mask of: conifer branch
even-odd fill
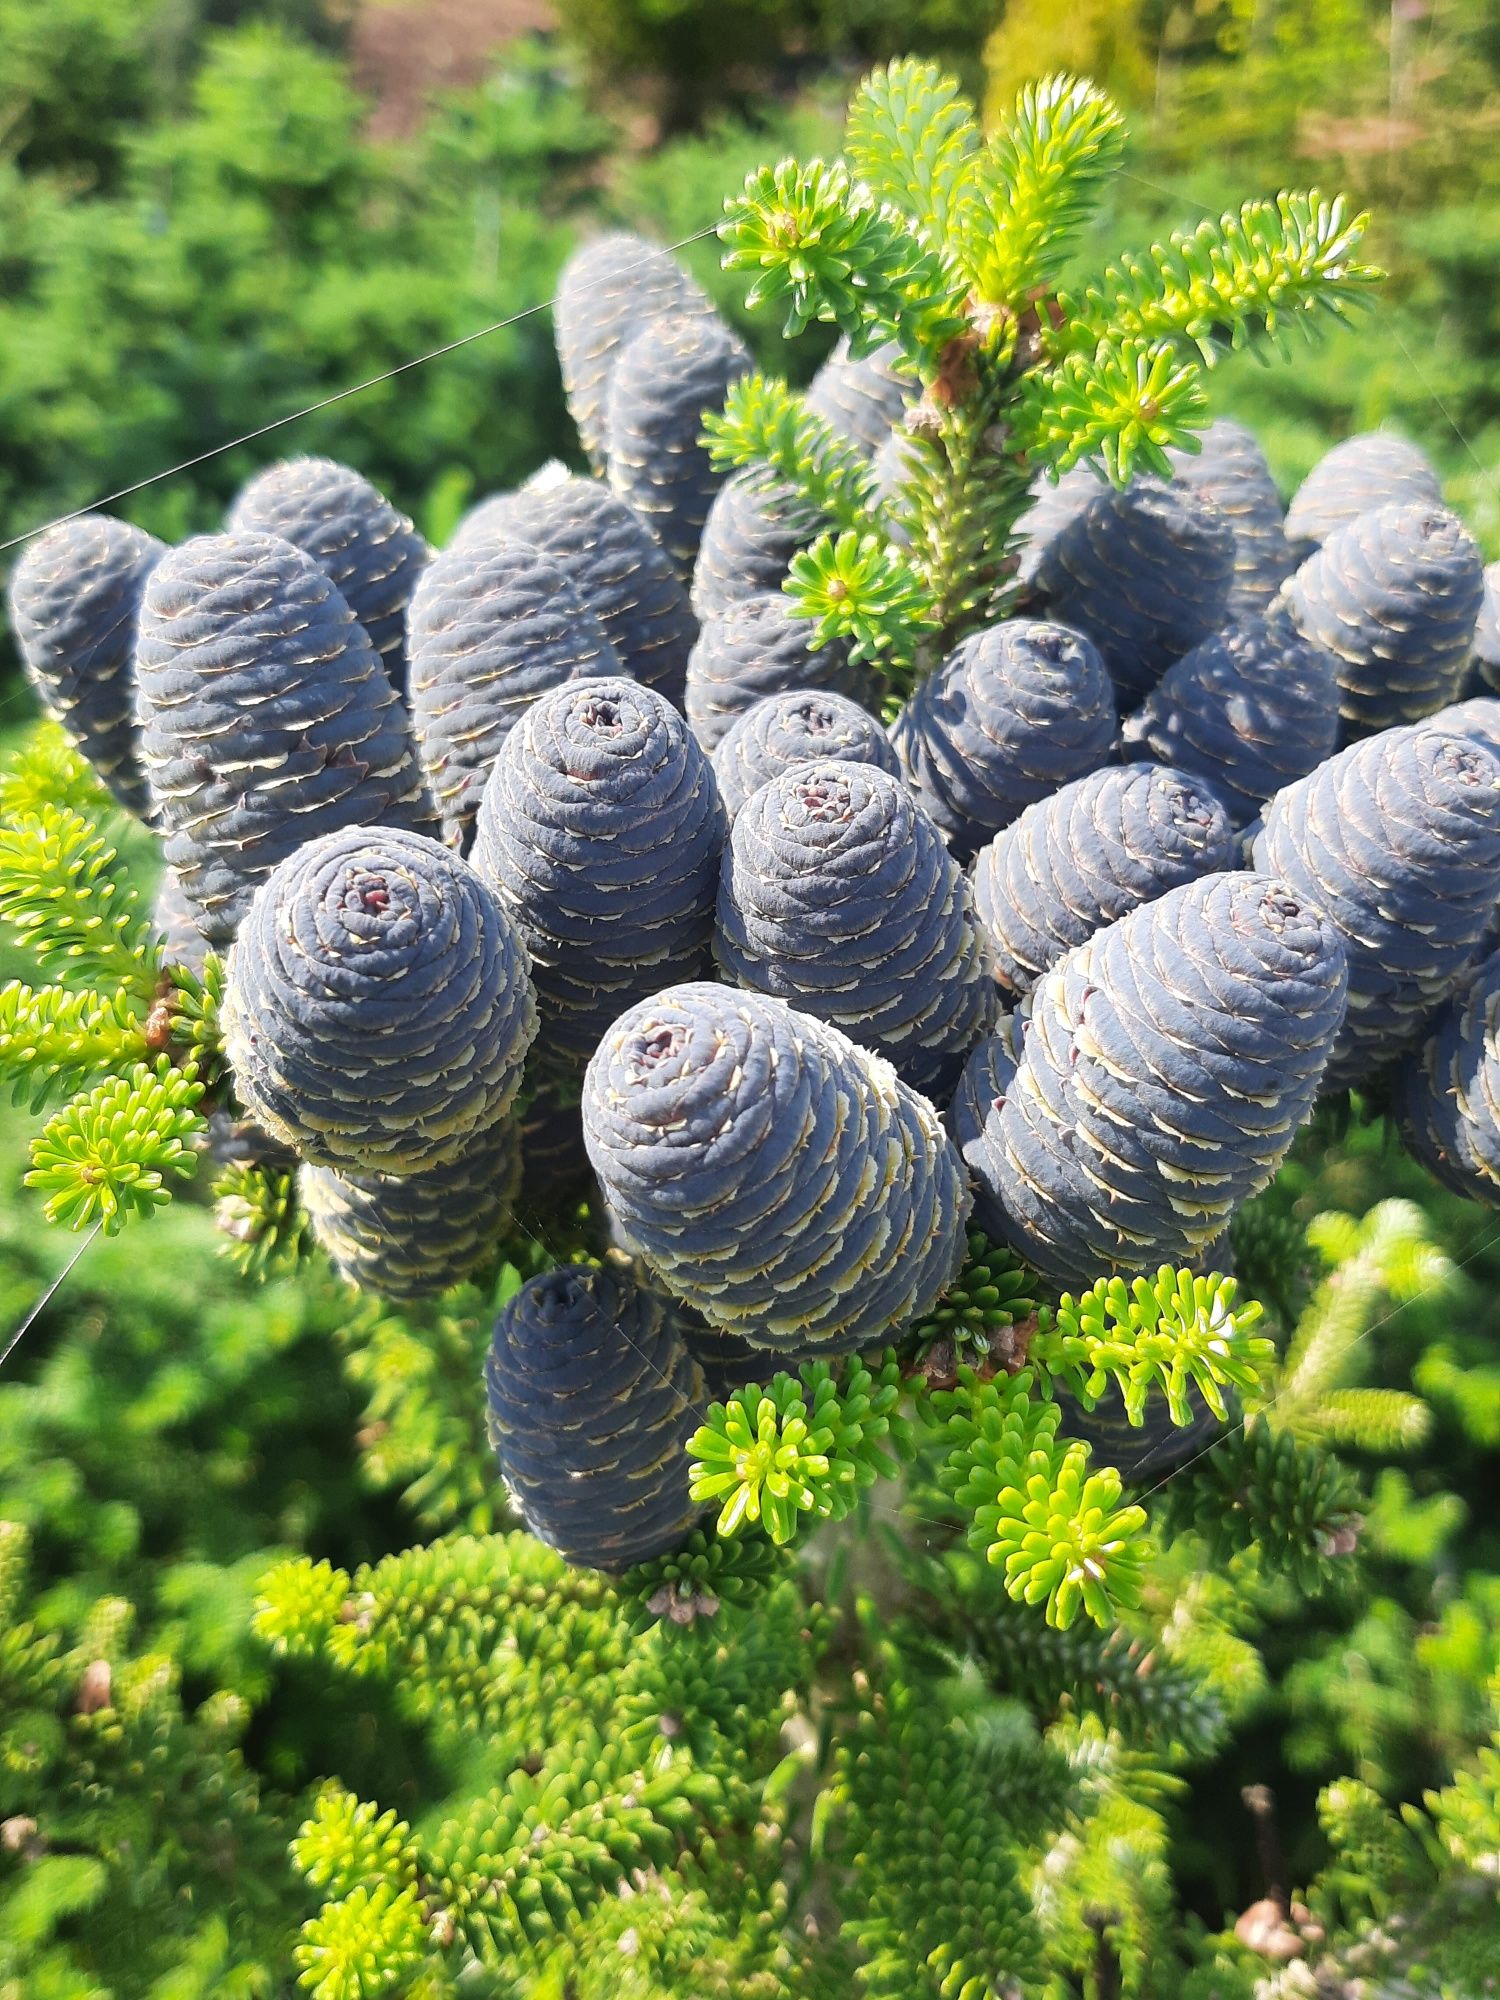
[[[219,1253],[243,1276],[261,1281],[296,1270],[310,1249],[305,1216],[297,1199],[296,1172],[239,1160],[226,1166],[214,1183],[215,1215],[220,1233]]]
[[[172,1198],[172,1181],[193,1175],[197,1165],[195,1142],[207,1127],[195,1109],[204,1091],[192,1070],[177,1070],[162,1056],[153,1068],[141,1063],[123,1074],[106,1079],[53,1117],[33,1144],[31,1167],[24,1184],[45,1194],[46,1217],[80,1231],[98,1221],[112,1235],[134,1216],[147,1214]]]
[[[0,990],[0,1078],[10,1085],[12,1100],[34,1111],[88,1086],[102,1073],[146,1062],[149,1052],[145,1025],[124,990],[110,995],[55,986],[36,989],[14,982]]]
[[[760,465],[797,486],[804,501],[843,527],[858,527],[867,520],[874,505],[874,488],[868,465],[855,448],[782,381],[757,374],[738,377],[729,388],[722,411],[707,413],[704,434],[716,470]]]
[[[876,534],[847,529],[839,533],[826,533],[791,559],[785,588],[797,613],[815,622],[809,645],[822,646],[837,638],[849,641],[851,657],[871,662],[896,689],[909,689],[923,632],[933,627],[933,611],[927,588],[903,552]]]
[[[9,822],[42,814],[48,808],[71,811],[94,821],[118,810],[114,800],[57,722],[49,719],[40,722],[0,770],[0,821]]]
[[[159,950],[149,915],[140,909],[136,892],[118,866],[118,855],[88,818],[72,807],[46,806],[0,825],[0,913],[44,967],[59,961],[62,977],[97,987],[115,987],[144,1007],[152,1004],[160,972]]]
[[[933,64],[908,58],[869,73],[850,102],[843,151],[855,175],[871,189],[877,199],[903,212],[941,246],[955,227],[981,137],[972,109],[954,81]]]
[[[1059,473],[1085,461],[1100,462],[1115,485],[1126,485],[1138,469],[1170,475],[1169,449],[1190,446],[1194,430],[1206,427],[1211,413],[1196,368],[1182,361],[1168,342],[1106,337],[1091,349],[1069,352],[1055,367],[1031,371],[1020,383],[1012,416],[1016,448],[1027,462]]]
[[[1161,1531],[1167,1538],[1190,1531],[1202,1537],[1209,1563],[1220,1566],[1242,1551],[1257,1547],[1271,1570],[1284,1574],[1306,1595],[1314,1595],[1347,1574],[1362,1524],[1358,1491],[1351,1474],[1328,1453],[1275,1430],[1262,1418],[1223,1438],[1163,1486],[1157,1513]]]

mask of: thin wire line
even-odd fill
[[[322,411],[557,305],[554,296],[404,361],[381,372],[114,491],[0,543],[0,555],[54,528],[106,507]],[[713,234],[719,225],[716,221],[664,248],[664,254],[671,254]]]
[[[51,1282],[9,1339],[0,1355],[0,1368],[4,1365],[21,1340],[52,1300],[101,1232],[102,1220],[97,1221],[64,1267]]]

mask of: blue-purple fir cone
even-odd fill
[[[249,482],[236,498],[226,524],[231,534],[272,534],[294,544],[316,561],[366,630],[394,689],[404,693],[407,680],[405,625],[407,606],[431,551],[422,536],[368,479],[348,466],[328,458],[302,457],[274,463]]]
[[[831,691],[793,689],[764,697],[739,716],[715,746],[712,760],[720,793],[731,820],[754,791],[791,768],[829,758],[872,765],[895,776],[900,768],[886,731],[873,715],[854,701]]]
[[[54,524],[27,544],[14,567],[8,590],[9,623],[25,670],[46,711],[57,720],[120,805],[141,818],[149,811],[149,796],[138,753],[133,659],[139,610],[148,578],[167,550],[165,544],[132,524],[99,514],[88,514]]]
[[[437,555],[421,578],[409,609],[410,703],[417,744],[447,839],[461,851],[468,846],[486,778],[507,735],[532,701],[552,688],[575,679],[619,676],[623,667],[601,625],[574,588],[562,563],[525,542],[474,537]]]
[[[1122,709],[1143,699],[1172,662],[1224,623],[1235,576],[1236,545],[1233,527],[1207,493],[1146,476],[1122,490],[1103,488],[1054,534],[1040,554],[1030,586],[1055,620],[1086,633],[1098,648],[1115,681]]]
[[[1339,934],[1310,898],[1263,873],[1214,875],[1176,888],[1098,933],[1060,959],[1034,990],[1014,1079],[991,1099],[981,1144],[969,1141],[964,1155],[976,1178],[976,1216],[981,1226],[1058,1286],[1076,1286],[1081,1273],[1135,1272],[1194,1261],[1219,1240],[1237,1206],[1268,1183],[1312,1107],[1344,1016],[1348,973]]]
[[[180,966],[201,978],[209,948],[200,926],[199,913],[186,894],[174,870],[167,866],[162,872],[153,906],[153,926],[162,943],[164,963],[168,966]]]
[[[618,1239],[649,1264],[667,1288],[715,1326],[770,1350],[835,1352],[876,1344],[935,1303],[962,1266],[969,1201],[962,1161],[929,1102],[900,1082],[891,1066],[814,1017],[769,996],[707,984],[672,987],[627,1011],[607,1032],[586,1073],[582,1102],[586,1144]]]
[[[1441,488],[1437,473],[1421,450],[1406,439],[1390,432],[1367,432],[1342,440],[1318,461],[1289,502],[1284,525],[1294,562],[1304,561],[1335,532],[1364,513],[1395,503],[1441,504]]]
[[[1303,638],[1282,612],[1269,617],[1248,612],[1202,642],[1172,665],[1122,731],[1126,746],[1209,781],[1240,824],[1248,823],[1275,792],[1313,769],[1336,750],[1339,731],[1339,692],[1336,660],[1328,650]]]
[[[806,393],[807,404],[849,442],[870,458],[876,455],[903,418],[908,402],[915,399],[920,390],[896,343],[885,343],[857,361],[850,358],[847,339],[841,337],[810,383]]]
[[[529,1530],[574,1565],[616,1572],[670,1550],[690,1534],[700,1511],[689,1498],[687,1440],[703,1421],[708,1399],[701,1369],[684,1344],[674,1313],[659,1297],[605,1267],[565,1266],[530,1279],[499,1313],[485,1367],[489,1433],[502,1478]]]
[[[1483,563],[1476,543],[1457,517],[1439,505],[1424,501],[1377,508],[1336,529],[1287,583],[1282,600],[1300,633],[1336,658],[1342,721],[1346,735],[1366,734],[1416,720],[1457,699],[1463,690],[1484,590]]]
[[[812,622],[796,614],[785,594],[775,590],[741,599],[702,626],[687,663],[685,712],[699,742],[712,753],[737,719],[767,696],[789,690],[830,690],[861,702],[874,699],[874,685],[866,668],[851,661],[847,643],[838,639],[814,647]]]
[[[962,861],[970,858],[990,837],[1060,785],[1095,769],[1111,757],[1118,727],[1113,684],[1097,648],[1077,631],[1044,620],[1008,620],[968,638],[919,686],[892,726],[891,736],[904,776]]]
[[[620,668],[681,706],[688,657],[697,636],[697,622],[670,559],[645,522],[601,481],[571,477],[523,492],[508,539],[535,546],[561,566],[614,648]]]
[[[703,529],[691,585],[691,604],[698,619],[706,623],[743,598],[780,590],[792,558],[829,525],[827,519],[808,507],[790,485],[759,469],[746,469],[730,476],[714,497]]]
[[[259,883],[306,842],[339,827],[381,825],[436,832],[437,824],[403,706],[382,669],[369,636],[314,559],[280,537],[254,533],[196,537],[168,553],[153,569],[142,600],[136,652],[140,752],[168,865],[176,870],[208,941],[220,947],[232,938]]]
[[[1340,935],[1349,959],[1349,1010],[1328,1075],[1330,1085],[1359,1084],[1408,1047],[1475,958],[1500,896],[1500,760],[1471,735],[1417,725],[1362,739],[1273,797],[1252,846],[1254,867],[1276,874],[1317,904]]]
[[[1297,563],[1283,528],[1286,510],[1265,454],[1250,429],[1230,419],[1218,419],[1199,435],[1200,451],[1169,451],[1176,482],[1208,495],[1219,507],[1235,536],[1235,564],[1228,608],[1237,615],[1265,611]]]
[[[1470,980],[1436,1015],[1413,1059],[1403,1065],[1397,1087],[1397,1111],[1407,1146],[1439,1179],[1462,1196],[1500,1208],[1500,954],[1489,955]]]
[[[581,1067],[610,1023],[628,1004],[680,979],[702,977],[709,970],[720,857],[728,827],[708,760],[670,702],[634,681],[620,678],[569,683],[532,703],[501,749],[482,796],[471,860],[528,947],[542,1023],[538,1058],[558,1066]]]
[[[459,1159],[513,1104],[538,1020],[524,943],[492,892],[467,864],[435,840],[400,830],[355,826],[320,837],[283,862],[256,894],[230,956],[223,1009],[224,1040],[240,1102],[266,1129],[311,1163],[359,1173],[409,1174]]]
[[[1484,594],[1475,628],[1473,643],[1473,676],[1487,689],[1500,692],[1500,562],[1490,563],[1484,573]]]
[[[691,580],[705,522],[724,475],[713,468],[702,436],[705,417],[721,410],[730,385],[753,366],[748,350],[727,325],[717,315],[653,320],[624,344],[613,369],[607,405],[607,461],[610,486],[650,528],[667,553],[685,587]]]
[[[724,975],[745,988],[776,996],[836,1026],[861,1046],[887,1058],[911,1088],[941,1099],[950,1093],[969,1050],[993,1023],[996,1001],[984,936],[975,917],[970,888],[935,827],[896,776],[870,766],[828,759],[787,770],[753,794],[735,820],[720,876],[714,949]]]
[[[298,1192],[314,1238],[340,1275],[356,1288],[404,1305],[434,1296],[469,1278],[489,1262],[509,1227],[520,1175],[521,1139],[515,1120],[506,1117],[475,1136],[458,1157],[409,1175],[363,1174],[307,1164],[300,1170]]]
[[[623,344],[659,317],[679,322],[713,313],[706,296],[666,250],[631,232],[605,233],[586,242],[563,265],[554,302],[554,334],[566,399],[586,452],[596,472],[604,472],[607,456],[608,400],[611,381]]]
[[[975,908],[988,937],[996,980],[1003,994],[1024,996],[1064,953],[1139,906],[1184,883],[1238,865],[1234,821],[1219,795],[1203,779],[1185,770],[1140,762],[1102,769],[1063,787],[1030,808],[980,852],[972,872]]]

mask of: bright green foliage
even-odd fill
[[[773,1546],[760,1536],[738,1535],[723,1540],[695,1529],[681,1548],[631,1569],[620,1581],[621,1596],[638,1602],[637,1628],[664,1618],[672,1625],[690,1625],[698,1618],[754,1612],[766,1587],[781,1566]]]
[[[840,1871],[840,1913],[864,1959],[859,1973],[863,1990],[881,2000],[907,2000],[914,1994],[931,1993],[945,2000],[978,2000],[1009,1989],[1028,1991],[1041,1966],[1040,1937],[1011,1852],[1010,1818],[996,1798],[968,1727],[896,1680],[868,1692],[865,1706],[841,1733],[831,1793],[834,1859]]]
[[[866,520],[874,502],[873,482],[867,464],[855,448],[782,381],[758,373],[738,377],[730,386],[721,412],[709,412],[704,423],[713,463],[723,469],[758,460],[783,478],[797,481],[805,498],[822,513],[849,527]]]
[[[1139,1601],[1145,1513],[1136,1505],[1121,1506],[1121,1476],[1111,1467],[1090,1471],[1088,1446],[1058,1439],[1059,1405],[1033,1393],[1034,1377],[1027,1371],[984,1384],[963,1370],[957,1390],[935,1392],[929,1401],[944,1453],[936,1475],[945,1493],[969,1517],[968,1540],[1002,1570],[1009,1594],[1020,1603],[1045,1606],[1048,1622],[1065,1629],[1082,1609],[1101,1624],[1111,1622],[1117,1607]]]
[[[981,1231],[969,1230],[968,1256],[958,1278],[926,1318],[913,1325],[909,1338],[918,1359],[931,1357],[933,1350],[951,1344],[955,1361],[977,1366],[992,1359],[997,1349],[1006,1350],[1015,1339],[1010,1330],[1031,1318],[1037,1310],[1036,1280],[1010,1251],[990,1243]]]
[[[87,1085],[102,1071],[130,1068],[148,1056],[145,1026],[128,992],[121,988],[109,997],[94,991],[73,991],[60,987],[34,989],[16,981],[0,990],[0,1076],[10,1083],[12,1099],[34,1111]]]
[[[10,822],[29,817],[34,819],[49,807],[95,817],[116,812],[114,802],[79,751],[74,747],[58,723],[49,719],[38,723],[0,770],[0,820]]]
[[[428,1936],[416,1887],[394,1890],[385,1882],[377,1882],[372,1889],[359,1884],[307,1922],[295,1954],[303,1984],[316,2000],[376,2000],[376,1996],[397,1991],[422,1964]]]
[[[1227,1389],[1237,1390],[1252,1404],[1260,1398],[1276,1353],[1271,1341],[1254,1331],[1263,1316],[1255,1301],[1238,1304],[1238,1282],[1218,1276],[1199,1276],[1162,1267],[1153,1284],[1141,1276],[1128,1285],[1122,1277],[1101,1280],[1079,1299],[1064,1293],[1054,1315],[1046,1311],[1028,1349],[1031,1360],[1061,1380],[1088,1410],[1114,1385],[1132,1424],[1141,1424],[1150,1394],[1165,1394],[1175,1424],[1187,1426],[1196,1415],[1188,1392],[1194,1389],[1221,1423],[1228,1421]]]
[[[723,1404],[712,1405],[707,1420],[687,1442],[694,1461],[690,1493],[697,1502],[721,1501],[717,1532],[732,1537],[745,1522],[759,1522],[776,1545],[789,1542],[809,1520],[842,1519],[879,1475],[893,1476],[910,1443],[910,1427],[895,1413],[900,1397],[900,1371],[893,1357],[884,1358],[877,1373],[856,1356],[836,1376],[828,1362],[804,1363],[797,1378],[779,1372],[765,1389],[753,1384],[738,1390]]]
[[[308,1246],[306,1219],[297,1201],[295,1171],[246,1162],[234,1162],[224,1168],[214,1184],[217,1219],[221,1233],[220,1251],[241,1275],[254,1278],[295,1270]]]
[[[64,979],[118,989],[124,997],[149,1005],[155,994],[160,964],[149,915],[141,909],[135,891],[116,867],[117,854],[90,818],[70,807],[47,806],[0,823],[0,914],[44,967],[56,966]]]
[[[36,1141],[26,1185],[44,1194],[47,1219],[81,1231],[97,1222],[112,1235],[134,1215],[146,1215],[172,1198],[171,1180],[191,1177],[198,1164],[194,1142],[206,1128],[195,1108],[204,1091],[193,1070],[175,1070],[164,1055],[151,1067],[141,1063],[121,1076],[110,1077],[50,1119]]]
[[[1281,195],[1114,262],[1079,287],[1059,288],[1064,269],[1121,171],[1124,124],[1118,108],[1093,85],[1064,75],[1027,85],[987,142],[953,81],[929,64],[904,60],[875,73],[854,98],[842,161],[784,162],[751,175],[720,228],[726,269],[754,273],[746,303],[778,307],[790,334],[819,318],[838,325],[856,355],[895,339],[922,383],[889,535],[836,526],[795,559],[785,588],[822,639],[841,633],[903,693],[961,637],[1005,612],[1009,539],[1036,476],[1090,461],[1122,485],[1136,468],[1170,473],[1169,448],[1187,446],[1210,417],[1199,374],[1225,347],[1283,339],[1287,327],[1347,318],[1377,275],[1357,259],[1364,220],[1315,195]],[[719,440],[724,462],[774,464],[814,506],[829,499],[828,471],[816,446],[789,464],[784,426],[760,438],[744,425]]]

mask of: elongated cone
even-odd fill
[[[829,759],[788,770],[755,792],[735,821],[719,881],[715,953],[725,974],[741,986],[777,996],[843,1030],[851,1039],[887,1058],[912,1087],[936,1098],[950,1094],[969,1049],[991,1026],[996,1002],[987,953],[969,887],[938,831],[895,776],[868,766]]]
[[[1485,584],[1478,546],[1457,517],[1431,502],[1392,505],[1363,515],[1334,532],[1288,582],[1283,599],[1298,631],[1337,659],[1341,718],[1347,734],[1364,734],[1419,719],[1460,696],[1467,671]]]
[[[434,1296],[474,1275],[492,1256],[510,1224],[520,1169],[520,1133],[513,1119],[505,1118],[478,1134],[457,1158],[409,1175],[356,1174],[318,1166],[303,1166],[299,1178],[299,1197],[317,1241],[341,1276],[359,1289],[403,1304]]]
[[[198,922],[198,913],[187,897],[175,872],[169,867],[162,871],[153,908],[153,926],[163,944],[165,963],[170,966],[181,966],[201,977],[209,948]]]
[[[764,697],[743,713],[720,738],[713,753],[714,770],[726,809],[732,819],[749,796],[763,784],[792,768],[829,757],[872,765],[895,776],[900,770],[886,731],[869,712],[847,697],[829,691],[790,690]]]
[[[97,513],[54,524],[27,544],[11,576],[8,594],[9,622],[26,672],[46,711],[57,719],[118,802],[136,816],[145,816],[150,802],[138,755],[133,664],[137,619],[148,576],[167,550],[165,544],[131,524]]]
[[[431,551],[422,536],[370,481],[351,468],[329,458],[303,457],[274,463],[249,482],[236,498],[226,525],[232,534],[272,534],[294,544],[318,563],[368,633],[388,677],[399,694],[407,684],[405,629],[407,606]]]
[[[1265,874],[1220,874],[1183,885],[1108,927],[1062,957],[1035,989],[1014,1078],[991,1096],[982,1145],[970,1140],[964,1154],[976,1181],[976,1220],[1054,1284],[1076,1286],[1080,1273],[1138,1272],[1192,1261],[1221,1237],[1236,1206],[1268,1183],[1313,1104],[1345,1011],[1347,973],[1338,933],[1309,898]]]
[[[1229,522],[1235,537],[1234,577],[1228,608],[1238,616],[1265,611],[1297,564],[1284,530],[1286,509],[1264,453],[1249,428],[1230,419],[1218,419],[1199,435],[1200,451],[1171,450],[1175,482],[1209,495]]]
[[[1237,844],[1232,818],[1213,788],[1186,771],[1146,763],[1104,768],[1066,786],[1028,810],[978,854],[973,873],[975,908],[989,940],[996,980],[1003,994],[1024,996],[1062,955],[1102,928],[1183,883],[1238,865]]]
[[[176,870],[208,941],[220,947],[232,938],[260,882],[305,843],[338,827],[378,825],[437,830],[405,714],[362,626],[314,559],[277,536],[238,534],[194,538],[171,551],[153,569],[142,601],[136,659],[142,764],[149,780],[168,865]]]
[[[961,860],[970,858],[984,842],[1057,787],[1098,767],[1112,752],[1118,725],[1111,679],[1096,648],[1078,632],[1038,620],[1012,620],[967,638],[916,690],[890,731],[904,775]]]
[[[1500,693],[1500,562],[1489,564],[1484,573],[1484,595],[1475,630],[1473,645],[1473,661],[1476,679],[1482,684],[1480,691],[1491,690]]]
[[[410,703],[419,752],[450,843],[463,851],[470,840],[484,782],[507,735],[536,696],[573,679],[620,676],[621,664],[601,625],[576,592],[563,565],[525,542],[474,538],[435,557],[415,591],[409,613]]]
[[[267,1130],[312,1163],[359,1173],[417,1173],[458,1159],[510,1110],[537,1022],[524,944],[491,892],[468,865],[434,840],[400,830],[354,827],[315,839],[282,864],[257,893],[231,953],[222,1015],[225,1045],[241,1103]]]
[[[716,493],[704,525],[691,586],[692,607],[698,619],[706,623],[743,598],[767,592],[779,592],[792,557],[828,526],[827,520],[806,506],[789,485],[760,470],[748,469],[732,475]]]
[[[1349,959],[1349,1012],[1328,1076],[1330,1084],[1360,1083],[1413,1044],[1426,1020],[1473,962],[1500,896],[1500,760],[1470,736],[1418,725],[1363,739],[1275,796],[1253,843],[1253,866],[1275,873],[1318,904],[1341,936]]]
[[[527,944],[543,1025],[538,1057],[561,1067],[580,1068],[621,1009],[674,980],[701,976],[709,970],[720,855],[728,828],[707,759],[674,709],[660,696],[626,678],[570,683],[535,702],[502,747],[482,798],[472,859]]]
[[[836,639],[821,647],[812,646],[812,624],[795,614],[788,599],[779,591],[744,598],[702,627],[687,664],[685,709],[696,737],[706,750],[713,751],[736,720],[768,695],[791,690],[828,690],[856,700],[874,698],[868,671],[850,661],[846,644]]]
[[[835,1029],[768,996],[705,984],[676,986],[627,1010],[605,1035],[584,1079],[583,1113],[586,1144],[618,1236],[681,1298],[715,1326],[770,1350],[839,1352],[875,1344],[935,1302],[964,1261],[969,1204],[961,1160],[928,1102],[901,1083],[888,1063],[851,1043]]]
[[[1425,727],[1463,734],[1474,738],[1500,756],[1500,698],[1477,696],[1441,709],[1425,720]]]
[[[514,539],[532,545],[551,557],[564,571],[613,646],[621,669],[681,706],[688,657],[697,635],[697,623],[668,556],[636,512],[599,481],[573,477],[525,495],[524,510],[515,516]]]
[[[613,369],[607,407],[608,478],[612,487],[654,532],[685,586],[690,583],[705,522],[724,475],[713,469],[702,435],[706,415],[720,411],[731,383],[752,368],[750,352],[718,315],[654,320],[627,340]]]
[[[1403,1065],[1396,1090],[1403,1136],[1412,1152],[1449,1187],[1463,1196],[1500,1208],[1500,954],[1489,955],[1468,983],[1436,1014],[1414,1059]]]
[[[847,339],[841,338],[810,383],[805,397],[810,407],[867,456],[878,454],[894,427],[901,423],[909,399],[913,401],[920,390],[895,343],[886,343],[858,361],[850,359]]]
[[[1390,432],[1372,432],[1353,435],[1331,448],[1310,472],[1289,503],[1284,525],[1294,562],[1301,563],[1338,530],[1362,514],[1394,503],[1441,505],[1441,487],[1435,470],[1419,448],[1404,438]]]
[[[576,1565],[618,1572],[677,1546],[693,1528],[700,1511],[689,1498],[687,1440],[703,1420],[708,1399],[701,1370],[684,1344],[674,1316],[660,1298],[603,1267],[565,1266],[530,1279],[500,1312],[485,1367],[489,1433],[504,1481],[530,1531]]]
[[[1282,613],[1269,618],[1251,612],[1205,640],[1172,665],[1122,732],[1126,744],[1210,783],[1241,825],[1250,821],[1275,792],[1314,768],[1336,750],[1339,730],[1339,692],[1335,656],[1301,637]]]
[[[611,232],[585,242],[569,259],[560,273],[554,305],[554,331],[565,394],[582,442],[596,472],[604,470],[607,452],[607,406],[610,383],[622,345],[657,317],[680,321],[713,312],[705,295],[667,251],[630,232]]]
[[[1208,494],[1152,478],[1140,478],[1124,489],[1104,488],[1054,534],[1040,555],[1031,584],[1053,618],[1087,634],[1098,648],[1115,681],[1122,708],[1143,698],[1172,662],[1224,623],[1235,574],[1235,540],[1232,526]]]

